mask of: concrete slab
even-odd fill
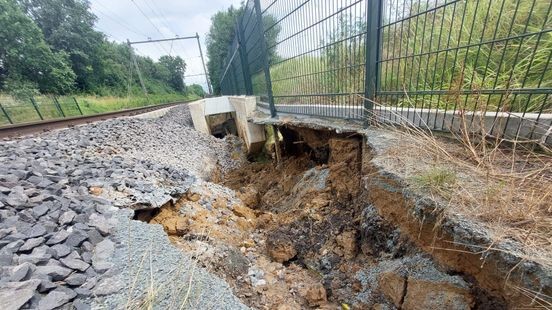
[[[208,134],[212,133],[208,120],[208,116],[230,113],[234,116],[238,134],[244,141],[249,153],[253,153],[259,151],[266,141],[266,137],[263,125],[255,124],[249,121],[256,109],[256,97],[236,96],[234,97],[222,97],[208,98],[196,101],[189,104],[191,116],[195,129],[201,132]]]

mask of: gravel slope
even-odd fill
[[[208,178],[218,165],[223,172],[240,164],[229,142],[199,133],[192,129],[187,106],[172,108],[164,117],[156,119],[142,119],[130,118],[111,120],[0,143],[0,302],[6,309],[33,308],[43,309],[66,308],[86,309],[93,308],[112,309],[147,301],[160,310],[178,306],[185,300],[188,308],[240,309],[244,307],[232,294],[226,283],[195,265],[188,256],[173,248],[161,227],[131,220],[133,211],[124,208],[129,206],[135,209],[161,205],[183,194],[194,184]]]

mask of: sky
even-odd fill
[[[97,17],[96,29],[108,35],[109,39],[118,42],[134,41],[191,36],[195,36],[196,32],[199,34],[205,59],[207,63],[205,39],[210,26],[210,17],[218,11],[227,9],[230,5],[239,6],[242,0],[90,0],[92,11]],[[160,56],[169,54],[183,58],[187,64],[185,84],[200,84],[207,90],[205,76],[189,76],[191,75],[204,74],[197,41],[193,39],[168,42],[140,44],[134,46],[136,53],[157,60]]]

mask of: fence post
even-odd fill
[[[76,106],[77,107],[79,112],[82,117],[83,113],[81,109],[79,104],[78,103],[78,102],[75,97],[72,97],[74,102],[75,102]]]
[[[262,12],[260,2],[260,0],[254,0],[255,8],[257,19],[258,26],[257,28],[260,33],[261,46],[260,47],[263,54],[264,70],[265,78],[266,82],[268,99],[271,113],[271,117],[276,117],[276,112],[273,95],[268,55],[268,51],[265,34],[264,33],[264,28],[262,16]]]
[[[247,55],[247,49],[245,40],[244,35],[244,31],[242,25],[242,19],[238,18],[236,21],[236,31],[237,33],[239,50],[245,87],[246,95],[253,95],[253,90],[251,76],[249,69],[249,65]]]
[[[54,103],[56,106],[58,110],[61,114],[64,119],[66,117],[65,114],[62,109],[61,106],[58,101],[55,95],[53,97]]]
[[[3,104],[0,104],[0,108],[2,111],[4,115],[10,124],[13,124],[13,122],[9,115],[5,109],[2,105]]]
[[[380,29],[382,22],[382,14],[383,0],[367,0],[367,27],[365,47],[366,56],[365,69],[365,90],[364,99],[365,125],[369,125],[373,117],[374,104],[373,103],[376,97],[376,94],[379,70],[378,69],[378,62],[381,55],[379,55],[381,39],[380,38]]]
[[[34,108],[38,115],[41,120],[45,120],[44,119],[40,112],[38,108],[38,106],[35,101],[33,97],[30,97],[30,100]]]

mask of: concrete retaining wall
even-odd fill
[[[263,126],[251,123],[248,119],[256,109],[256,97],[237,96],[229,97],[225,96],[223,97],[207,98],[193,102],[189,104],[191,114],[195,129],[207,134],[211,134],[211,129],[208,120],[208,116],[228,113],[232,113],[238,130],[238,134],[245,142],[248,152],[251,153],[259,151],[265,143],[266,139],[265,131]]]

